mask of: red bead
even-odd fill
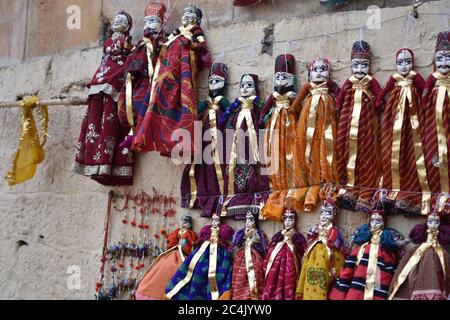
[[[122,220],[122,223],[126,225],[127,223],[128,225],[128,220]]]

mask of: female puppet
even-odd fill
[[[374,210],[370,214],[370,222],[358,228],[353,235],[353,241],[357,246],[347,258],[338,278],[329,296],[329,300],[387,300],[389,287],[398,263],[398,254],[402,246],[406,244],[402,235],[397,231],[393,229],[385,227],[385,216],[383,212]]]
[[[358,41],[353,46],[351,58],[353,75],[344,83],[336,103],[337,110],[340,114],[339,118],[336,147],[337,154],[339,182],[343,187],[340,191],[339,201],[341,207],[353,210],[367,211],[374,193],[374,188],[378,188],[381,170],[379,159],[380,155],[379,134],[379,117],[375,110],[376,97],[382,92],[377,80],[370,75],[370,45],[364,41]]]
[[[294,145],[296,122],[297,116],[292,106],[292,103],[296,95],[295,82],[295,57],[289,54],[284,54],[277,57],[275,65],[275,90],[268,99],[261,113],[260,127],[266,127],[265,146],[269,162],[267,166],[270,174],[269,178],[271,193],[263,209],[263,215],[265,219],[276,220],[280,220],[285,208],[285,200],[289,190],[296,186],[295,182],[294,165],[295,143]]]
[[[300,232],[296,231],[296,213],[290,210],[286,210],[283,216],[284,229],[276,234],[271,241],[264,263],[265,277],[265,283],[263,293],[262,300],[294,300],[297,283],[300,274],[301,266],[301,261],[307,246],[306,239]]]
[[[202,243],[184,262],[170,281],[166,289],[166,298],[170,300],[230,300],[232,261],[232,256],[229,250],[234,231],[230,226],[220,223],[220,215],[214,214],[212,218],[212,225],[205,226],[201,231],[200,236]]]
[[[181,26],[174,31],[168,38],[161,51],[161,58],[157,64],[147,112],[144,119],[141,129],[136,136],[133,149],[142,152],[155,151],[166,157],[171,157],[172,153],[179,155],[183,148],[177,141],[172,141],[172,133],[178,129],[183,129],[191,135],[186,141],[182,141],[187,148],[192,148],[192,142],[194,138],[194,122],[197,117],[198,94],[197,89],[197,76],[201,69],[211,67],[211,58],[207,48],[202,28],[200,27],[203,15],[201,10],[192,4],[185,7]]]
[[[441,223],[441,216],[434,210],[428,217],[426,223],[417,225],[411,230],[410,237],[415,246],[408,250],[403,257],[395,274],[390,288],[389,297],[390,300],[444,300],[449,296],[450,290],[450,255],[444,247],[450,245],[450,225]]]
[[[202,155],[201,163],[194,163],[186,166],[183,175],[181,185],[182,207],[187,208],[201,208],[203,217],[210,217],[217,206],[220,196],[224,195],[227,177],[224,165],[224,139],[223,128],[219,125],[219,121],[222,114],[229,106],[229,102],[225,96],[226,82],[228,73],[228,69],[226,65],[219,63],[214,63],[211,69],[211,74],[209,80],[209,96],[200,103],[198,107],[199,119],[202,123],[203,137],[203,147],[200,151]],[[207,155],[205,151],[211,152]]]
[[[331,64],[326,58],[318,58],[309,65],[309,83],[305,84],[294,102],[293,109],[301,111],[297,126],[296,141],[297,159],[296,168],[296,175],[299,179],[298,188],[293,195],[297,210],[306,211],[313,211],[318,201],[321,184],[338,181],[337,172],[336,144],[337,126],[337,115],[335,109],[335,100],[340,90],[337,84],[331,80]]]
[[[126,140],[121,146],[125,148],[131,149],[135,132],[139,131],[147,109],[146,96],[150,94],[151,86],[155,67],[159,57],[160,49],[166,40],[166,36],[162,27],[164,20],[166,9],[164,3],[149,3],[145,10],[145,16],[144,37],[129,55],[125,64],[126,80],[125,84],[122,88],[119,98],[118,110],[120,121],[123,127],[130,130]]]
[[[383,177],[383,185],[385,189],[393,190],[386,199],[389,211],[412,214],[427,213],[430,207],[430,198],[423,155],[421,135],[421,129],[424,120],[420,109],[421,103],[421,98],[425,82],[421,75],[414,71],[414,55],[412,50],[404,48],[398,51],[396,57],[397,72],[391,76],[382,92],[378,98],[378,108],[384,109],[381,134]]]
[[[259,126],[260,99],[258,95],[258,76],[251,74],[244,74],[241,79],[240,86],[240,92],[241,96],[232,103],[223,115],[221,121],[221,125],[226,124],[226,129],[232,128],[234,132],[231,142],[226,144],[228,149],[227,159],[228,185],[227,192],[228,196],[223,207],[223,216],[233,217],[236,219],[245,219],[246,212],[258,209],[260,204],[267,198],[267,194],[263,193],[269,189],[267,176],[263,171],[260,161]],[[253,203],[255,193],[261,193],[262,197],[258,199],[259,203]]]
[[[422,105],[425,114],[424,137],[423,147],[428,177],[428,182],[432,193],[450,193],[449,163],[448,159],[450,142],[449,136],[450,132],[450,32],[441,32],[438,36],[435,52],[435,72],[430,75],[426,83],[423,94]]]
[[[107,39],[104,44],[103,58],[101,65],[95,74],[90,84],[88,103],[88,109],[82,123],[81,131],[76,150],[76,157],[73,169],[75,173],[90,177],[102,184],[115,186],[132,184],[132,153],[125,149],[120,148],[119,145],[129,133],[120,126],[117,110],[117,104],[119,93],[125,81],[124,75],[126,59],[131,49],[129,33],[132,26],[132,19],[128,13],[121,10],[114,19],[112,27],[114,32],[111,38]]]
[[[185,260],[191,253],[194,243],[198,240],[198,236],[192,229],[192,217],[188,216],[183,216],[181,219],[181,227],[167,236],[167,246],[168,250],[159,256],[148,269],[138,285],[135,296],[137,300],[163,300],[165,296],[165,290],[170,280]]]
[[[263,292],[264,284],[264,257],[266,252],[268,241],[266,234],[258,228],[258,214],[248,212],[246,218],[245,228],[238,231],[234,236],[233,241],[233,245],[238,248],[237,252],[234,259],[232,277],[232,289],[231,294],[232,300],[260,300]]]
[[[344,248],[344,239],[341,230],[333,223],[339,211],[334,199],[327,197],[324,201],[320,211],[320,223],[312,228],[308,235],[309,246],[304,256],[302,264],[302,268],[297,288],[296,295],[296,300],[327,300],[331,285],[339,274],[345,262],[345,258],[343,254]]]

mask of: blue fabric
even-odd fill
[[[200,258],[194,269],[193,275],[191,279],[171,300],[212,300],[210,287],[208,278],[209,264],[209,256],[210,248],[208,247]],[[218,246],[217,255],[217,260],[216,279],[219,295],[220,296],[231,289],[232,261],[232,257],[230,252],[222,246]],[[170,292],[175,286],[185,278],[188,271],[189,265],[192,259],[201,247],[198,247],[184,262],[169,283],[166,289],[166,294]]]

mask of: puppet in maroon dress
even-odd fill
[[[305,237],[300,232],[296,231],[296,213],[287,209],[283,216],[284,229],[276,234],[273,238],[264,261],[265,279],[265,283],[263,293],[262,300],[295,300],[297,282],[301,271],[301,261],[307,247],[307,243]]]
[[[392,190],[386,200],[387,210],[398,213],[417,214],[430,212],[430,198],[422,147],[421,130],[424,121],[421,109],[421,98],[425,82],[421,75],[414,71],[414,55],[412,50],[404,48],[398,51],[396,55],[397,72],[390,77],[377,102],[378,108],[384,110],[381,131],[382,158],[383,174],[383,188]]]
[[[384,212],[375,210],[370,214],[370,222],[358,228],[353,235],[353,243],[357,245],[347,258],[333,289],[332,290],[329,297],[330,300],[386,300],[388,297],[388,291],[396,268],[398,263],[398,254],[402,246],[406,244],[403,236],[397,231],[393,229],[385,227],[385,217]]]
[[[266,235],[258,226],[258,215],[248,212],[246,218],[245,228],[236,232],[233,239],[233,245],[238,248],[237,252],[234,259],[232,277],[232,285],[231,296],[232,300],[260,300],[263,292],[265,276],[264,275],[264,259],[268,243],[268,239]]]
[[[352,210],[368,211],[374,191],[378,187],[381,173],[380,160],[379,129],[379,116],[375,109],[376,97],[380,94],[381,89],[376,79],[370,75],[370,45],[364,41],[359,41],[353,44],[351,59],[353,74],[344,84],[337,100],[336,105],[339,115],[337,138],[337,145],[338,175],[342,188],[339,193],[339,202],[341,207]]]
[[[220,118],[229,105],[228,99],[224,96],[225,92],[228,69],[226,65],[219,63],[214,63],[211,70],[211,74],[209,80],[209,96],[199,103],[198,110],[199,115],[198,120],[202,122],[202,138],[203,147],[200,151],[201,155],[201,163],[194,163],[186,166],[182,178],[181,184],[182,208],[189,208],[202,209],[202,216],[206,217],[210,217],[217,206],[220,196],[224,194],[227,178],[226,171],[224,165],[224,137],[222,128],[219,124]],[[211,154],[203,154],[207,149]]]
[[[166,10],[164,3],[149,3],[145,10],[145,18],[144,37],[133,50],[127,59],[125,65],[126,81],[120,93],[118,107],[119,119],[123,127],[129,130],[127,138],[121,146],[131,150],[135,132],[139,131],[147,109],[147,103],[145,100],[150,95],[151,85],[156,64],[158,60],[161,47],[166,40],[166,36],[162,27]]]
[[[245,219],[247,211],[260,210],[261,203],[267,199],[267,194],[263,193],[269,189],[268,178],[263,169],[260,160],[259,120],[260,108],[260,99],[258,89],[258,76],[251,74],[245,74],[241,77],[240,88],[241,96],[234,101],[225,112],[222,117],[220,123],[228,129],[226,135],[228,140],[229,132],[234,130],[232,140],[226,142],[227,152],[227,165],[228,179],[226,195],[228,195],[223,206],[222,212],[222,216],[232,217],[236,219]],[[253,195],[260,192],[260,196],[255,203]]]
[[[296,95],[295,82],[295,57],[289,54],[284,54],[277,57],[275,65],[275,90],[269,97],[261,113],[260,128],[266,127],[265,144],[267,160],[269,160],[267,165],[270,175],[269,177],[271,193],[263,209],[263,217],[267,219],[279,221],[285,209],[285,201],[289,191],[297,186],[295,180],[296,176],[294,170],[294,156],[296,152],[294,141],[295,139],[297,115],[292,105]]]
[[[155,151],[166,157],[183,154],[186,149],[192,152],[194,136],[194,122],[197,118],[198,89],[197,76],[202,69],[211,67],[211,58],[207,48],[203,31],[201,27],[202,11],[193,5],[188,5],[184,10],[182,25],[169,36],[161,51],[161,57],[157,64],[151,92],[149,99],[149,105],[142,125],[135,138],[133,150],[144,152]],[[172,141],[172,134],[178,129],[184,129],[174,133],[183,137],[181,142]],[[190,136],[186,136],[189,132]]]
[[[427,218],[427,222],[418,225],[413,228],[410,233],[410,237],[415,245],[405,253],[394,276],[389,294],[389,300],[446,300],[450,292],[450,255],[444,247],[450,245],[450,224],[444,224],[439,213],[434,210]]]
[[[435,53],[435,72],[430,75],[426,83],[422,99],[422,104],[425,115],[425,121],[423,143],[428,180],[431,192],[437,194],[450,192],[449,165],[449,158],[450,132],[450,32],[439,32]],[[432,199],[432,205],[434,205],[434,199]]]
[[[112,28],[114,32],[111,38],[107,39],[104,44],[104,52],[101,65],[95,74],[90,84],[87,114],[83,120],[79,139],[74,167],[74,172],[91,178],[105,185],[132,185],[132,152],[119,146],[128,133],[120,124],[117,111],[117,103],[120,91],[125,81],[124,75],[126,59],[131,49],[129,33],[132,26],[132,20],[128,13],[121,11],[114,19]]]

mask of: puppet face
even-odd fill
[[[294,82],[294,75],[290,73],[284,72],[277,72],[275,75],[275,82],[276,88],[282,89],[281,88],[289,87],[293,86]]]
[[[184,10],[184,12],[182,18],[182,25],[185,26],[192,24],[197,24],[198,22],[198,16],[196,8],[193,6],[187,6]]]
[[[376,230],[382,230],[384,227],[384,220],[382,216],[378,214],[373,214],[370,219],[370,224],[371,230],[375,231]]]
[[[370,65],[370,61],[367,59],[353,59],[352,62],[352,72],[355,77],[360,80],[364,78],[365,76],[369,74]]]
[[[112,29],[115,32],[125,33],[128,29],[129,23],[128,18],[126,15],[122,14],[118,14],[113,20]]]
[[[397,72],[403,76],[407,75],[412,71],[413,67],[413,58],[411,53],[407,50],[402,50],[397,56],[396,64]]]
[[[246,75],[241,79],[240,90],[241,96],[245,97],[249,97],[253,95],[256,95],[256,85],[253,79],[250,75]]]
[[[284,227],[286,230],[290,230],[294,227],[295,223],[295,213],[294,213],[290,211],[286,211],[283,217]]]
[[[333,206],[328,204],[324,204],[321,208],[320,215],[320,224],[321,226],[325,226],[331,223],[333,223],[332,222],[334,218],[334,208]]]
[[[310,72],[310,81],[312,82],[319,83],[323,82],[328,81],[330,77],[330,73],[328,65],[323,61],[321,60],[316,60],[311,67]]]
[[[255,217],[251,214],[248,214],[246,218],[246,223],[245,225],[247,230],[253,229],[257,228],[256,227]]]
[[[209,79],[209,90],[211,91],[215,91],[223,89],[225,86],[225,78],[222,77],[217,75],[211,75],[211,77]]]
[[[187,216],[183,216],[181,219],[181,228],[187,230],[187,229],[191,229],[192,227],[192,221],[191,217]]]
[[[446,75],[450,72],[450,51],[446,50],[444,51],[440,51],[436,52],[435,57],[435,64],[436,68],[441,74]]]
[[[162,21],[160,17],[156,16],[146,16],[144,20],[145,23],[144,30],[147,31],[154,33],[158,33],[161,29],[162,25]]]
[[[219,227],[220,225],[220,216],[216,214],[215,213],[212,217],[212,227],[215,228]]]
[[[440,217],[437,215],[431,214],[427,219],[427,226],[430,231],[436,231],[439,229],[440,223]]]

